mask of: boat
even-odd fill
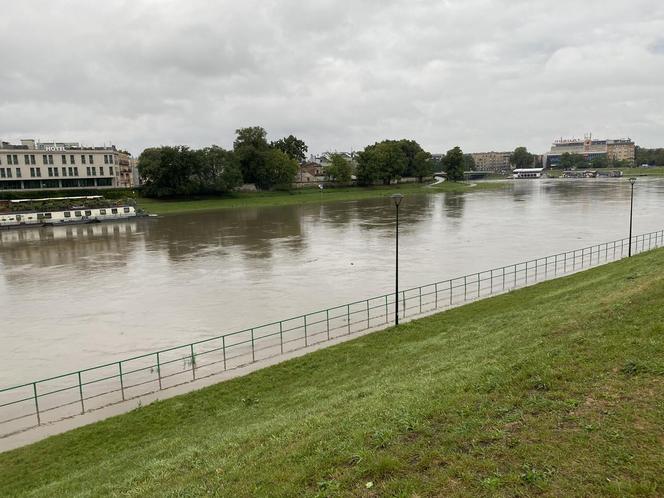
[[[0,229],[6,229],[26,227],[36,227],[58,226],[74,224],[97,223],[108,221],[122,220],[135,217],[139,214],[136,208],[131,202],[124,200],[117,201],[105,199],[100,196],[81,196],[79,197],[66,197],[10,200],[0,201]]]

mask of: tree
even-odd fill
[[[375,182],[380,180],[383,184],[388,185],[394,180],[403,176],[408,160],[399,143],[395,141],[384,141],[367,147],[363,151],[358,154],[358,163],[356,175],[360,184],[365,185],[370,185]]]
[[[327,176],[334,181],[342,183],[350,183],[352,176],[352,168],[350,162],[340,154],[335,153],[331,155],[331,165],[327,167]]]
[[[533,154],[529,153],[526,147],[521,146],[516,148],[510,157],[510,164],[517,169],[530,168],[533,166],[534,158]]]
[[[472,155],[470,154],[464,154],[464,171],[475,171],[476,169],[476,164],[474,159]]]
[[[299,162],[304,161],[308,148],[304,141],[298,139],[292,135],[289,136],[271,143],[271,146],[280,150],[287,154],[291,158]]]
[[[199,156],[197,176],[200,190],[215,193],[229,192],[242,184],[242,176],[238,160],[234,152],[225,150],[217,146],[211,146],[198,151],[197,152]]]
[[[260,189],[269,189],[276,186],[281,187],[290,186],[292,183],[298,170],[298,166],[297,162],[282,151],[278,149],[269,149],[262,153],[263,157],[262,165],[262,169],[257,171],[256,184]]]
[[[447,179],[450,181],[458,181],[463,179],[463,175],[464,159],[462,149],[458,146],[456,146],[452,149],[448,150],[443,161],[447,175]]]
[[[236,130],[236,138],[233,145],[233,148],[239,162],[240,169],[245,183],[258,183],[259,172],[264,170],[265,153],[271,148],[266,139],[267,133],[262,127],[255,126]]]
[[[608,159],[606,155],[600,155],[602,156],[597,156],[591,159],[590,162],[590,166],[593,168],[604,168],[608,167]]]
[[[192,179],[192,173],[198,169],[198,156],[186,146],[174,147],[166,146],[156,148],[149,148],[143,151],[139,157],[138,165],[139,173],[143,181],[143,193],[149,197],[165,197],[190,194],[196,191],[196,186]]]
[[[433,170],[433,164],[431,153],[421,150],[417,152],[412,162],[411,169],[411,175],[417,177],[419,182],[422,182],[424,177],[432,176]]]
[[[583,155],[574,153],[568,153],[566,152],[561,155],[560,162],[560,166],[564,169],[583,168],[587,166],[587,162]]]

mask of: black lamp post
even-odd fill
[[[630,177],[629,181],[631,185],[630,210],[629,236],[628,258],[632,256],[632,236],[633,214],[633,205],[634,189],[634,185],[636,181],[636,177]]]
[[[396,246],[395,265],[396,269],[395,278],[395,326],[398,326],[399,322],[398,300],[399,284],[398,274],[399,270],[399,256],[398,258],[399,250],[399,206],[403,198],[403,195],[399,193],[394,193],[396,194],[391,195],[391,199],[392,199],[396,208]]]

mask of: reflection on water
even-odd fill
[[[0,374],[3,385],[101,363],[390,291],[393,284],[394,246],[394,207],[388,198],[361,201],[266,208],[250,208],[94,225],[0,231],[0,308],[2,312]],[[625,236],[628,222],[629,186],[624,180],[587,180],[515,181],[510,189],[461,194],[407,195],[400,209],[400,279],[404,286],[412,286]],[[639,180],[635,189],[635,229],[638,233],[664,227],[664,180]]]

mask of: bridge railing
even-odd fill
[[[387,327],[395,318],[395,293],[382,295],[210,338],[11,387],[0,389],[0,437],[128,400],[137,398],[202,378],[365,331]],[[628,253],[629,239],[612,241],[402,290],[398,294],[400,319],[405,320],[458,306],[468,302],[499,294],[626,257]],[[636,235],[632,240],[632,254],[664,246],[664,230]]]

